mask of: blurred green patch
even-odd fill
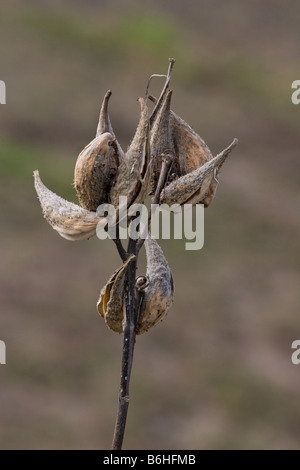
[[[200,44],[196,51],[191,48],[186,33],[174,19],[171,20],[164,15],[159,15],[155,12],[146,12],[129,9],[125,14],[112,17],[101,17],[98,22],[84,16],[80,16],[62,8],[59,10],[27,7],[16,11],[6,11],[4,17],[6,25],[35,35],[53,50],[61,50],[65,55],[66,49],[101,63],[102,65],[121,66],[126,62],[143,65],[154,61],[158,70],[165,66],[167,57],[174,56],[176,60],[176,77],[187,85],[199,88],[199,83],[211,89],[221,88],[233,93],[248,106],[247,111],[250,115],[258,106],[265,116],[270,112],[273,118],[287,122],[293,127],[297,125],[295,105],[291,110],[290,91],[290,70],[272,71],[256,57],[236,55],[228,58],[228,53],[220,45],[219,57],[206,55]]]
[[[25,8],[13,13],[6,13],[6,19],[10,24],[38,35],[38,37],[62,47],[66,45],[79,48],[90,56],[101,57],[109,62],[129,56],[147,52],[159,56],[165,60],[173,50],[177,50],[181,40],[176,25],[170,21],[148,13],[133,13],[129,11],[127,15],[110,19],[101,18],[102,23],[91,22],[84,17],[80,18],[61,8],[59,12],[49,9],[46,14],[44,9],[34,8],[36,9]]]
[[[64,156],[57,150],[51,149],[51,151],[41,147],[25,143],[17,143],[5,138],[0,144],[0,162],[1,176],[8,180],[21,180],[26,185],[33,185],[33,171],[37,169],[40,171],[40,176],[47,186],[51,187],[53,191],[66,198],[74,199],[76,191],[72,188],[74,165],[70,158],[70,165]]]
[[[130,51],[134,48],[140,47],[160,55],[164,59],[170,55],[171,51],[177,50],[179,37],[176,25],[164,19],[161,19],[156,16],[138,14],[140,15],[130,15],[126,18],[124,18],[117,29],[117,35],[121,41],[125,42]]]

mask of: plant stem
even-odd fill
[[[115,242],[118,252],[123,262],[132,254],[137,256],[127,270],[125,281],[125,293],[126,311],[123,338],[121,372],[119,399],[117,415],[114,432],[112,446],[112,450],[121,450],[123,442],[129,404],[129,390],[136,334],[136,324],[139,317],[142,298],[143,293],[139,292],[136,299],[136,291],[135,284],[138,254],[144,242],[143,235],[138,242],[130,238],[126,252],[119,238],[119,231],[117,231]],[[160,196],[168,177],[173,160],[173,155],[169,152],[162,156],[162,166],[159,179],[153,200],[153,204],[159,204]],[[169,85],[171,73],[175,60],[169,58],[169,67],[164,88],[150,118],[153,122],[155,116],[167,90]],[[148,83],[146,93],[146,98],[148,97],[149,87],[152,76]],[[151,216],[148,221],[148,228],[150,222]]]
[[[115,244],[119,254],[123,262],[126,261],[127,257],[127,253],[124,248],[119,237],[119,227],[117,227],[116,238],[114,239],[113,240]]]
[[[123,441],[129,404],[129,391],[130,379],[132,367],[136,333],[135,330],[135,283],[137,260],[135,259],[127,271],[125,284],[126,286],[126,294],[125,298],[126,302],[126,311],[125,324],[123,338],[121,375],[118,410],[112,445],[112,450],[121,450]],[[136,253],[136,241],[131,239],[130,238],[128,248],[127,255],[134,254]]]
[[[157,101],[151,115],[149,120],[150,122],[150,127],[151,127],[159,109],[163,100],[170,83],[172,69],[174,65],[175,61],[175,59],[171,58],[169,60],[169,65],[168,72],[166,77],[166,81],[160,96]],[[148,98],[149,89],[149,85],[147,88],[147,96]]]

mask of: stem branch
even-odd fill
[[[129,390],[135,342],[136,333],[135,332],[135,283],[137,260],[135,259],[128,269],[125,282],[126,294],[125,298],[126,304],[126,309],[125,324],[123,336],[122,358],[120,388],[118,409],[112,445],[112,450],[121,450],[123,441],[129,404]],[[131,254],[136,254],[136,241],[131,239],[130,238],[128,247],[127,256]]]

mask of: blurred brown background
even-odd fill
[[[184,241],[166,241],[162,244],[174,275],[176,287],[175,304],[165,321],[137,339],[125,449],[275,449],[300,448],[300,367],[291,363],[291,342],[300,338],[299,293],[299,189],[300,107],[291,103],[291,82],[300,78],[300,6],[297,0],[210,1],[78,1],[17,0],[2,2],[0,9],[0,79],[7,83],[7,105],[0,105],[1,279],[0,339],[7,343],[7,365],[0,366],[0,449],[106,449],[110,447],[116,412],[122,338],[108,330],[94,308],[101,286],[120,263],[112,242],[95,239],[75,244],[64,240],[43,220],[33,185],[32,171],[38,168],[45,184],[58,194],[77,202],[72,184],[74,167],[78,153],[94,137],[100,103],[107,88],[113,91],[109,112],[116,132],[124,148],[131,139],[140,113],[136,98],[144,94],[147,78],[153,73],[166,73],[169,57],[176,57],[171,87],[174,91],[173,108],[197,130],[215,154],[237,137],[240,142],[221,172],[221,181],[214,204],[205,212],[205,247],[199,252],[184,251]],[[151,90],[156,95],[164,81],[156,78]]]

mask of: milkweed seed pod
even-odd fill
[[[132,254],[124,263],[122,266],[115,271],[101,291],[99,299],[97,303],[97,309],[99,313],[105,320],[107,326],[115,332],[122,333],[125,316],[125,297],[124,286],[125,276],[129,266],[136,257]]]
[[[96,211],[100,204],[110,202],[109,197],[110,190],[114,183],[120,161],[123,157],[122,149],[117,141],[111,125],[108,113],[108,102],[111,95],[109,90],[105,96],[101,107],[96,136],[82,151],[79,155],[75,167],[74,184],[81,206],[90,211]]]
[[[212,201],[217,184],[216,175],[219,170],[234,146],[237,144],[237,138],[231,144],[218,155],[195,170],[187,174],[172,182],[164,188],[161,194],[160,202],[170,205],[175,203],[180,204],[190,204],[205,203],[207,200],[207,205]]]
[[[189,173],[213,158],[213,156],[209,148],[201,137],[182,119],[178,115],[171,111],[170,115],[172,134],[173,142],[174,140],[175,151],[179,161],[180,173],[182,175]]]
[[[141,113],[139,122],[133,139],[120,164],[115,184],[112,188],[110,195],[111,202],[117,209],[119,202],[119,196],[127,196],[127,205],[128,207],[135,203],[143,203],[147,194],[149,181],[151,175],[150,164],[150,158],[148,134],[149,134],[148,109],[144,100],[140,97],[139,101],[141,108]]]
[[[115,149],[113,145],[114,139],[112,135],[107,132],[96,137],[93,141],[89,143],[79,155],[75,167],[74,184],[81,206],[90,211],[96,211],[98,206],[101,204],[109,202],[109,193],[116,176],[118,165]]]
[[[174,150],[176,166],[173,172],[173,180],[172,184],[168,179],[164,192],[162,193],[160,202],[169,204],[171,200],[179,204],[183,204],[188,202],[193,204],[202,203],[207,207],[211,203],[216,192],[218,182],[217,177],[222,165],[232,149],[238,143],[236,138],[231,145],[215,158],[211,154],[210,150],[201,137],[182,119],[173,112],[166,104],[170,99],[170,92],[168,92],[165,97],[160,103],[160,107],[151,126],[151,142],[155,143],[160,139],[153,134],[159,133],[157,122],[164,108],[164,120],[169,120],[169,129],[168,138],[164,137],[163,142],[166,147],[173,146]],[[154,163],[154,167],[158,169],[158,175],[162,164],[159,159]],[[156,104],[157,100],[151,96],[148,98]],[[151,150],[154,155],[160,153],[153,149]],[[204,166],[202,170],[199,169]]]
[[[42,209],[44,217],[53,228],[55,230],[64,238],[68,240],[75,241],[84,240],[88,239],[96,234],[96,227],[101,218],[97,216],[95,212],[89,211],[71,202],[65,200],[47,188],[43,183],[40,178],[38,170],[34,171],[34,181],[35,187]]]
[[[162,157],[166,155],[170,155],[172,159],[172,165],[170,174],[168,176],[167,183],[180,176],[179,160],[176,157],[174,142],[172,135],[172,124],[170,118],[171,108],[170,110],[172,91],[169,91],[166,96],[164,101],[162,101],[162,105],[158,108],[155,119],[151,127],[151,136],[150,140],[151,156],[153,160],[152,168],[153,166],[151,181],[151,195],[155,192],[159,178],[162,164]]]
[[[146,332],[164,318],[173,302],[174,294],[174,283],[172,274],[162,250],[155,239],[148,237],[145,242],[147,265],[146,277],[142,276],[138,277],[136,283],[137,290],[143,291],[143,297],[140,309],[140,314],[137,323],[137,334],[141,334]]]

